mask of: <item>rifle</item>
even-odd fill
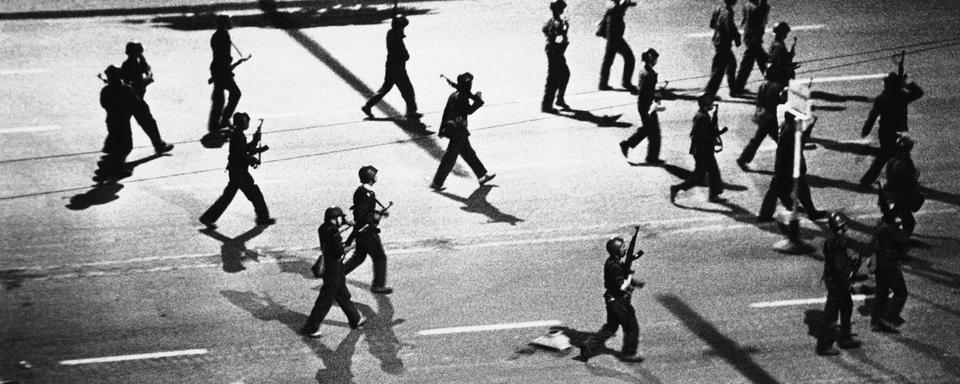
[[[631,269],[633,261],[640,258],[644,253],[642,250],[635,252],[636,241],[639,234],[640,226],[638,225],[634,227],[635,231],[631,239],[626,255],[626,260],[622,263],[622,268],[627,271],[627,277],[621,287],[621,290],[632,290],[633,270]]]
[[[711,120],[711,127],[714,132],[716,132],[715,138],[714,151],[715,153],[719,153],[723,150],[723,146],[722,135],[728,131],[728,127],[723,127],[722,129],[718,129],[718,117],[719,105],[714,103],[714,111]]]
[[[905,71],[904,67],[905,55],[905,50],[902,50],[900,55],[900,59],[898,63],[898,78],[900,81],[902,87],[904,83],[905,85]]]
[[[253,136],[251,144],[257,145],[253,148],[248,150],[248,154],[250,163],[252,168],[257,169],[262,162],[261,159],[261,154],[266,151],[269,150],[269,146],[261,145],[260,146],[260,142],[262,135],[261,129],[265,119],[260,118],[259,120],[260,122]]]
[[[356,238],[357,234],[366,231],[370,226],[370,224],[364,224],[362,227],[358,228],[355,225],[353,230],[347,238],[344,243],[345,247],[351,245],[355,238]],[[375,213],[381,216],[385,217],[389,216],[388,210],[392,207],[393,203],[391,200],[385,207],[378,199],[376,202],[382,209],[378,211],[375,211]]]

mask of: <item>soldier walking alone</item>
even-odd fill
[[[564,109],[569,109],[564,97],[566,89],[570,76],[570,72],[565,59],[565,52],[569,43],[567,34],[569,27],[568,20],[562,16],[567,3],[563,0],[554,0],[549,4],[553,17],[547,21],[542,30],[546,38],[545,52],[547,57],[548,71],[544,93],[541,105],[541,112],[555,113],[558,111],[553,107],[556,96],[556,105]]]
[[[441,160],[432,182],[430,188],[436,191],[442,190],[446,178],[454,166],[458,157],[462,157],[471,168],[478,179],[479,184],[484,185],[497,175],[488,172],[476,154],[469,140],[470,133],[468,129],[468,115],[472,114],[484,104],[480,92],[471,94],[473,75],[467,72],[457,76],[456,91],[449,96],[443,112],[441,125],[438,135],[449,139],[448,147]]]
[[[380,205],[372,186],[377,182],[378,170],[372,166],[365,166],[360,168],[358,174],[361,184],[356,190],[353,197],[353,211],[355,224],[354,231],[347,240],[349,244],[354,237],[357,243],[355,253],[344,265],[345,274],[349,274],[361,264],[369,254],[373,264],[373,279],[370,291],[376,294],[391,294],[394,290],[386,286],[387,268],[387,260],[380,237],[379,225],[381,218],[389,215],[386,209],[378,210],[376,206]]]
[[[656,99],[656,85],[658,81],[658,74],[653,68],[657,63],[659,53],[651,47],[641,55],[641,59],[645,64],[644,68],[639,77],[639,86],[637,105],[642,124],[627,140],[619,142],[621,152],[626,158],[630,149],[635,148],[644,138],[648,139],[646,162],[653,165],[664,164],[663,160],[659,158],[661,143],[661,134],[657,110],[659,103],[654,106]]]
[[[628,7],[633,7],[638,5],[630,0],[612,0],[613,4],[606,12],[598,27],[597,35],[606,39],[605,53],[602,62],[598,90],[612,90],[608,83],[610,71],[615,55],[619,54],[623,57],[624,65],[621,84],[627,90],[633,92],[638,91],[631,81],[635,63],[635,57],[629,45],[624,39],[625,27],[624,16]]]
[[[711,76],[704,90],[704,94],[714,97],[718,90],[725,73],[726,73],[732,97],[738,93],[736,78],[736,59],[731,46],[733,42],[738,48],[741,44],[741,36],[735,24],[733,6],[737,0],[723,0],[724,4],[719,6],[711,16],[710,26],[714,31],[712,41],[715,49],[715,53],[711,67]]]
[[[741,94],[745,92],[745,86],[755,62],[761,73],[765,72],[767,68],[768,56],[762,45],[770,7],[766,0],[747,0],[743,8],[743,17],[741,25],[743,28],[743,43],[745,46],[734,88],[730,91],[735,94]]]
[[[361,109],[368,118],[373,118],[371,109],[396,85],[400,92],[406,104],[406,117],[417,122],[422,115],[418,111],[414,90],[406,70],[406,63],[409,59],[409,54],[403,41],[405,37],[404,32],[405,27],[409,25],[409,20],[401,14],[392,18],[391,27],[386,36],[387,56],[385,67],[385,73],[383,85],[365,104]]]
[[[690,134],[691,140],[690,153],[695,159],[695,168],[691,176],[682,183],[670,186],[670,202],[674,203],[679,191],[685,191],[700,184],[704,177],[709,176],[709,202],[721,202],[725,200],[721,195],[724,191],[722,178],[715,156],[715,147],[722,132],[718,128],[717,114],[715,110],[713,117],[709,115],[710,110],[715,108],[712,97],[707,94],[698,97],[699,109],[693,119],[693,127]]]
[[[897,139],[896,155],[886,164],[886,175],[887,183],[882,190],[892,202],[892,212],[901,222],[903,231],[909,239],[914,232],[916,222],[913,213],[920,209],[925,199],[920,191],[919,178],[919,173],[911,157],[911,152],[915,142],[904,134]]]
[[[860,186],[868,187],[875,181],[882,171],[884,166],[896,153],[896,143],[899,133],[908,131],[908,105],[922,97],[924,93],[922,89],[913,82],[906,83],[906,75],[901,76],[891,72],[883,81],[883,92],[877,97],[861,131],[861,136],[866,137],[872,129],[874,124],[879,116],[878,136],[880,144],[880,149],[870,167],[860,180]]]
[[[828,223],[832,236],[825,240],[823,245],[824,267],[822,279],[826,286],[828,292],[824,311],[826,315],[815,350],[818,355],[836,355],[841,353],[833,347],[835,342],[843,349],[852,349],[861,347],[861,342],[854,337],[851,328],[851,320],[853,305],[850,288],[850,280],[852,275],[859,267],[859,260],[851,257],[848,252],[846,232],[849,218],[841,212],[835,212],[829,215]],[[836,329],[836,322],[839,317],[840,323],[839,336]]]
[[[889,207],[883,193],[879,193],[878,201],[882,214],[878,222],[873,243],[875,249],[874,268],[876,287],[871,317],[871,330],[875,332],[894,333],[899,333],[898,327],[906,321],[900,316],[908,295],[906,284],[899,264],[907,258],[906,252],[909,246],[909,239],[896,219],[896,215]],[[893,297],[889,298],[892,290]]]
[[[163,141],[160,134],[155,120],[144,97],[147,86],[154,81],[151,68],[143,55],[144,50],[142,44],[135,42],[127,42],[125,49],[127,59],[121,64],[121,73],[124,82],[132,87],[142,102],[142,107],[137,109],[133,116],[150,140],[157,154],[165,153],[171,151],[174,146]]]
[[[233,69],[250,57],[241,58],[234,62],[230,52],[233,45],[229,32],[231,25],[230,17],[226,15],[217,15],[216,20],[217,30],[212,36],[210,41],[213,57],[210,66],[211,77],[210,81],[213,85],[212,104],[208,124],[208,130],[213,133],[221,128],[230,126],[230,118],[237,106],[241,96],[241,92],[234,79]],[[224,94],[225,90],[229,94],[226,106],[224,108]]]

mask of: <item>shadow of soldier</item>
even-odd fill
[[[405,370],[403,362],[398,355],[399,350],[404,347],[409,347],[413,345],[400,342],[392,327],[404,323],[405,319],[394,319],[395,313],[390,297],[386,295],[374,294],[377,308],[376,313],[368,305],[356,304],[359,311],[367,320],[364,329],[368,346],[371,354],[380,361],[381,371],[394,375],[402,374]],[[352,280],[348,280],[348,284],[360,288],[365,291],[369,291],[370,285]]]
[[[272,0],[260,0],[256,3],[266,13],[231,15],[231,23],[235,28],[244,27],[273,28],[288,29],[301,29],[328,26],[367,25],[378,24],[391,19],[395,13],[400,13],[408,16],[428,14],[430,10],[403,6],[395,8],[371,6],[368,2],[362,3],[357,7],[322,7],[318,4],[310,6],[293,8],[289,11],[281,10],[280,4]],[[198,12],[175,15],[154,17],[150,21],[158,26],[175,30],[184,31],[216,30],[215,16],[214,12]],[[143,22],[139,20],[127,20],[126,23],[136,24]]]
[[[337,345],[336,349],[332,349],[322,342],[302,335],[302,341],[323,361],[324,367],[317,372],[316,378],[319,383],[353,383],[352,360],[359,339],[363,332],[356,330],[351,330],[343,340]],[[262,321],[277,321],[286,326],[292,331],[298,334],[300,329],[305,322],[308,316],[291,310],[274,301],[268,294],[261,295],[251,292],[244,292],[229,290],[220,290],[221,294],[234,305],[248,312],[255,318]],[[333,322],[323,321],[328,324]]]
[[[591,358],[602,355],[607,355],[618,356],[619,352],[609,348],[604,344],[595,345],[591,350],[591,356],[586,356],[583,354],[584,346],[590,338],[597,334],[594,332],[586,332],[563,326],[554,326],[550,327],[550,331],[558,331],[569,338],[569,341],[571,345],[580,349],[581,354],[573,358],[574,360],[586,362]]]
[[[245,258],[254,261],[258,261],[259,253],[247,249],[245,243],[251,239],[261,234],[268,226],[264,226],[258,225],[238,236],[232,238],[224,235],[213,228],[208,228],[200,229],[199,232],[221,242],[221,258],[223,265],[223,271],[230,273],[234,273],[242,271],[246,269],[241,262]]]
[[[693,171],[685,169],[673,164],[665,163],[658,166],[680,180],[687,180],[693,176]],[[724,190],[735,191],[739,192],[749,190],[746,186],[731,184],[724,181],[723,186]],[[705,187],[708,186],[707,177],[705,177],[697,181],[697,186]],[[638,166],[642,164],[635,164],[631,163],[631,165]]]
[[[95,205],[100,205],[108,203],[119,198],[117,194],[124,186],[118,183],[106,183],[104,184],[98,184],[86,192],[71,197],[68,204],[65,207],[72,210],[83,210]]]
[[[457,202],[465,204],[461,209],[466,212],[477,213],[485,215],[490,219],[487,223],[495,223],[500,222],[507,223],[514,227],[519,222],[523,222],[524,220],[512,215],[504,213],[487,201],[487,196],[496,185],[488,184],[479,187],[475,190],[466,198],[447,192],[442,191],[438,193]]]
[[[628,122],[624,122],[618,121],[622,114],[606,115],[596,115],[587,110],[569,109],[562,109],[554,113],[550,113],[558,116],[580,121],[592,123],[600,127],[612,127],[627,128],[633,126]]]

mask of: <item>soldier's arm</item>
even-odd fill
[[[473,100],[473,103],[469,105],[467,110],[467,114],[472,114],[479,108],[485,104],[481,97],[481,93],[478,92],[471,96],[471,100]]]
[[[865,137],[869,134],[877,119],[879,115],[879,109],[880,111],[879,102],[879,96],[878,99],[874,101],[873,107],[872,107],[864,124],[861,131],[861,136]]]
[[[907,93],[907,102],[909,103],[921,98],[924,94],[924,92],[915,82],[911,82],[905,85],[905,90]]]

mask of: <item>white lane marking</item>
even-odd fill
[[[843,76],[828,77],[818,78],[808,78],[807,82],[808,81],[812,81],[814,83],[843,82],[846,81],[855,81],[869,79],[875,79],[887,77],[887,73],[878,73],[876,74],[855,75]],[[798,83],[802,83],[805,81],[802,79],[797,79]]]
[[[37,74],[46,73],[50,71],[49,69],[16,69],[14,70],[0,70],[0,75],[11,75],[32,74]]]
[[[160,190],[177,190],[200,189],[223,189],[227,184],[225,180],[221,182],[211,183],[194,183],[190,184],[168,185],[159,187]],[[256,180],[256,184],[260,185],[263,184],[278,184],[288,182],[300,181],[299,180],[269,179],[264,180]]]
[[[765,302],[753,303],[748,306],[752,308],[766,308],[786,306],[817,304],[822,304],[826,302],[826,296],[821,298],[802,299],[786,300]],[[865,299],[866,295],[852,295],[852,301],[861,301]]]
[[[59,362],[60,365],[66,365],[70,366],[75,365],[102,363],[125,361],[135,360],[152,359],[171,357],[208,354],[210,352],[206,349],[192,349],[188,350],[172,351],[150,353],[114,356],[93,358],[69,360],[64,360]]]
[[[483,325],[433,329],[420,331],[417,334],[423,336],[432,335],[438,335],[460,333],[478,332],[500,330],[539,327],[556,326],[562,323],[558,320],[548,320],[546,321],[538,321],[515,323]]]
[[[817,30],[826,28],[826,26],[822,24],[818,24],[814,25],[803,25],[799,26],[791,27],[791,31],[800,31]],[[712,30],[707,32],[700,32],[696,33],[686,34],[685,37],[692,38],[701,38],[712,37],[714,32]],[[772,28],[767,28],[766,31],[767,34],[773,34]],[[744,32],[740,29],[741,34]]]
[[[51,125],[49,126],[38,126],[20,127],[4,128],[0,128],[0,134],[9,133],[40,132],[58,130],[62,127],[55,125]]]

